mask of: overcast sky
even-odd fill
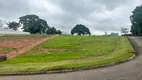
[[[82,24],[88,27],[90,30],[92,34],[104,34],[105,30],[109,33],[110,32],[120,32],[120,28],[123,27],[130,29],[130,27],[131,23],[129,18],[131,14],[131,13],[135,8],[135,7],[140,5],[142,4],[142,0],[0,0],[0,19],[2,19],[8,21],[18,21],[18,18],[21,16],[28,14],[35,14],[39,16],[40,18],[45,19],[50,26],[53,26],[63,31],[64,32],[70,33],[71,29],[77,24]]]

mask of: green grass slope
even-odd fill
[[[3,62],[0,62],[0,73],[4,73],[23,72],[33,72],[48,71],[55,70],[70,69],[74,69],[91,67],[95,67],[104,65],[109,64],[120,62],[124,60],[126,60],[134,56],[134,54],[128,52],[134,52],[134,51],[129,42],[127,38],[123,37],[113,36],[61,36],[54,38],[43,43],[31,50],[25,53],[25,54],[13,59],[8,60]]]

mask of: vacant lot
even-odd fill
[[[31,72],[48,71],[53,70],[70,69],[79,68],[94,67],[103,65],[108,64],[119,62],[123,60],[125,60],[133,56],[134,54],[129,52],[133,52],[133,50],[128,41],[127,38],[123,37],[113,36],[71,36],[60,36],[53,39],[51,39],[43,43],[31,50],[20,56],[16,58],[5,61],[0,63],[0,73],[20,72]]]
[[[5,36],[7,35],[0,37],[0,47],[3,48],[21,48],[32,44],[41,39],[45,38],[45,36],[34,36],[28,35],[30,36],[26,35],[28,36],[24,35],[26,36],[23,35],[23,36],[18,35],[20,36],[16,35],[18,36],[14,35],[16,36],[12,35],[11,36],[9,35]]]
[[[2,35],[4,36],[0,36],[0,55],[5,55],[12,51],[21,49],[22,48],[26,47],[35,43],[38,41],[42,40],[44,38],[48,36],[31,35]]]

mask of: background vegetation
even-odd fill
[[[130,19],[132,24],[131,27],[131,31],[133,35],[137,36],[140,35],[141,37],[142,33],[142,4],[141,6],[137,6],[132,12],[132,16],[131,14]]]

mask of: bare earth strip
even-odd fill
[[[142,38],[140,37],[131,37],[129,38],[134,48],[138,54],[138,55],[135,59],[128,62],[113,66],[109,67],[101,68],[99,69],[89,70],[74,72],[66,73],[54,74],[50,74],[34,75],[27,75],[23,76],[25,75],[19,76],[2,76],[1,75],[0,80],[142,80],[142,75],[141,77],[142,73],[142,44],[140,44],[142,40]]]
[[[47,40],[58,36],[59,35],[53,35],[51,36],[50,36],[39,39],[35,40],[37,39],[33,40],[32,39],[30,40],[31,39],[27,40],[19,39],[19,41],[15,40],[15,42],[14,41],[13,39],[13,41],[9,40],[10,41],[7,40],[6,42],[2,41],[0,42],[4,44],[0,44],[1,47],[5,47],[5,46],[10,48],[13,47],[17,49],[10,51],[11,52],[4,54],[0,54],[2,55],[6,55],[7,59],[10,59],[20,55],[27,51],[40,44]],[[14,46],[13,44],[14,42],[15,44]],[[31,42],[33,43],[30,43]]]

